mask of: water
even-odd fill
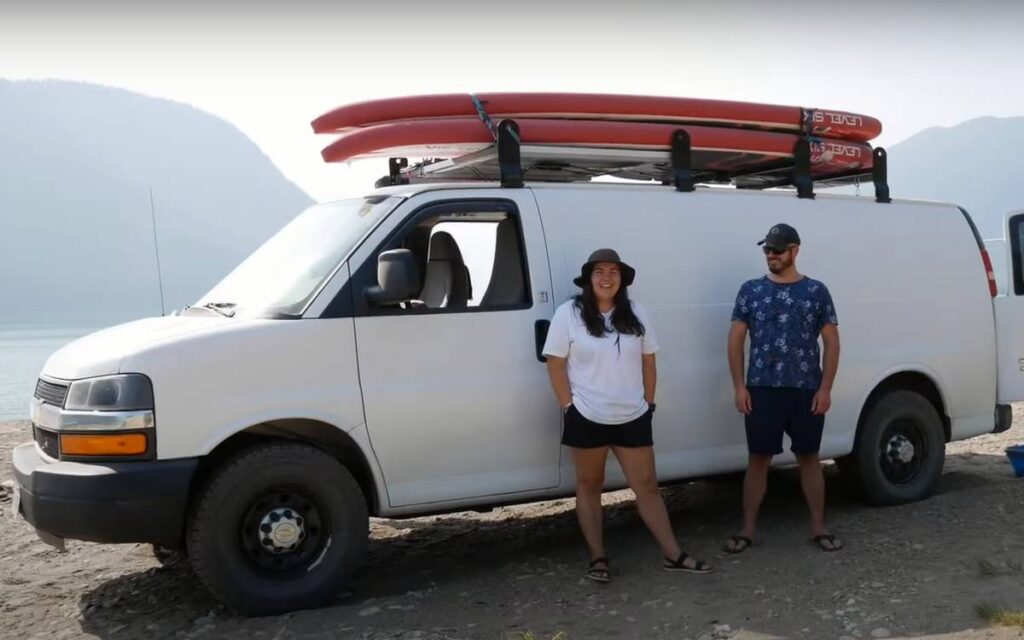
[[[29,405],[38,375],[48,357],[63,345],[98,329],[102,326],[48,326],[0,325],[0,420],[27,419]]]

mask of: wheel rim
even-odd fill
[[[305,572],[309,565],[317,561],[324,551],[330,532],[330,524],[325,512],[314,498],[301,488],[273,488],[257,497],[250,504],[241,522],[240,539],[245,559],[256,570],[274,578],[286,579]]]
[[[912,484],[918,477],[928,456],[928,451],[923,427],[918,421],[908,418],[900,418],[892,422],[884,431],[879,445],[879,462],[882,472],[890,483],[902,486]]]

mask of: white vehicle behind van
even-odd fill
[[[740,283],[765,271],[757,241],[772,224],[784,221],[800,229],[802,271],[829,284],[839,315],[844,350],[821,448],[875,505],[901,503],[927,498],[939,483],[946,443],[1010,428],[1009,402],[1024,399],[1024,267],[1021,250],[1023,212],[1007,218],[1008,292],[995,297],[992,268],[969,216],[955,205],[836,196],[797,198],[792,193],[703,188],[687,193],[666,186],[611,184],[529,184],[524,188],[465,182],[384,187],[363,198],[310,207],[182,315],[131,322],[86,337],[53,354],[42,370],[31,408],[34,442],[15,448],[16,508],[48,541],[144,542],[187,551],[200,579],[217,597],[245,613],[269,613],[324,604],[352,576],[368,538],[368,516],[403,517],[569,496],[574,491],[573,469],[559,445],[561,419],[539,351],[554,308],[577,292],[571,279],[592,249],[612,245],[639,273],[630,295],[646,305],[661,341],[655,447],[660,480],[672,481],[742,470],[747,458],[742,417],[735,410],[725,350],[732,306]],[[617,466],[609,469],[609,488],[626,486]]]

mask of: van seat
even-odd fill
[[[468,270],[463,260],[460,249],[453,236],[447,232],[439,231],[432,235],[430,240],[423,287],[419,299],[429,308],[465,308],[469,298],[469,281]]]
[[[518,304],[524,301],[525,290],[517,231],[514,218],[507,218],[497,225],[495,241],[495,254],[492,273],[487,289],[480,302],[481,307]]]

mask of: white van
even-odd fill
[[[655,447],[662,482],[742,470],[747,458],[742,417],[736,412],[725,351],[731,311],[739,284],[766,271],[757,242],[774,222],[794,224],[803,238],[800,268],[830,286],[840,318],[843,354],[822,444],[823,457],[836,458],[872,504],[902,503],[927,497],[939,482],[946,442],[1010,428],[1009,402],[1024,399],[1024,275],[1020,251],[1024,213],[1008,219],[1010,292],[996,297],[988,258],[968,214],[954,205],[825,195],[801,199],[789,192],[703,188],[684,193],[663,185],[530,183],[524,188],[465,182],[384,187],[363,198],[313,206],[283,229],[196,304],[177,316],[142,320],[87,336],[52,355],[41,373],[31,411],[35,442],[14,449],[19,511],[49,541],[147,542],[186,550],[198,576],[216,596],[243,612],[271,613],[325,603],[353,573],[368,538],[368,516],[404,517],[572,495],[575,476],[560,441],[561,415],[539,352],[554,308],[577,292],[571,281],[592,249],[611,245],[639,272],[629,294],[646,305],[661,341]],[[609,488],[626,486],[616,466],[609,469]]]

